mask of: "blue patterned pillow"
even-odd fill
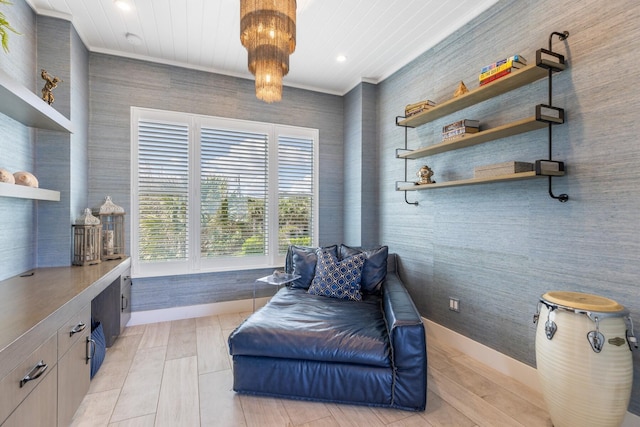
[[[308,292],[311,294],[356,301],[361,301],[360,285],[362,274],[362,270],[365,260],[365,254],[358,254],[340,261],[333,254],[319,249],[315,275]]]

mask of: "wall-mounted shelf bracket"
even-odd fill
[[[404,153],[412,151],[408,149],[408,133],[408,128],[412,128],[411,126],[403,125],[399,123],[401,119],[406,119],[406,116],[396,116],[395,120],[396,126],[404,127],[404,139],[405,145],[403,149],[402,148],[396,149],[396,158],[401,158],[400,153],[404,152]],[[408,177],[408,158],[403,158],[404,162],[404,181],[400,181],[396,182],[396,191],[400,188],[401,184],[409,184]],[[418,206],[418,201],[409,202],[407,196],[407,192],[405,189],[404,194],[404,199],[407,204],[411,205]],[[414,182],[411,184],[415,184]]]
[[[538,111],[538,107],[545,107],[544,112],[562,111],[561,116],[564,123],[564,110],[553,107],[552,99],[553,89],[552,83],[553,72],[565,68],[565,61],[563,55],[553,52],[552,45],[552,41],[554,34],[561,41],[567,40],[569,34],[568,30],[563,32],[552,32],[549,37],[548,49],[539,49],[536,53],[536,63],[539,67],[548,68],[548,105],[544,106],[538,106],[536,109],[536,116],[543,113]],[[548,121],[548,162],[544,162],[550,164],[557,163],[562,165],[562,174],[564,174],[564,162],[553,162],[552,157],[552,129],[554,122]],[[568,201],[569,196],[563,193],[557,196],[553,193],[552,186],[553,175],[548,175],[548,192],[550,197],[564,203]],[[558,66],[553,66],[550,64],[558,64]],[[536,166],[541,162],[537,160]]]

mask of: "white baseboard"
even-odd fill
[[[428,336],[445,343],[450,346],[480,362],[495,369],[504,374],[530,387],[541,393],[541,389],[536,369],[499,352],[447,328],[427,319],[423,318],[424,325]],[[640,417],[627,411],[625,418],[621,427],[640,427]]]

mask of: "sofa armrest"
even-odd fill
[[[382,288],[382,307],[388,330],[395,376],[393,396],[395,406],[401,407],[420,408],[425,409],[426,403],[427,360],[425,329],[418,311],[404,285],[396,274],[388,274]]]

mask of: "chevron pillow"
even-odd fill
[[[339,261],[332,253],[318,249],[318,259],[314,278],[308,292],[310,294],[357,301],[362,301],[362,296],[360,290],[360,285],[362,274],[362,270],[365,260],[365,255],[361,253]]]

